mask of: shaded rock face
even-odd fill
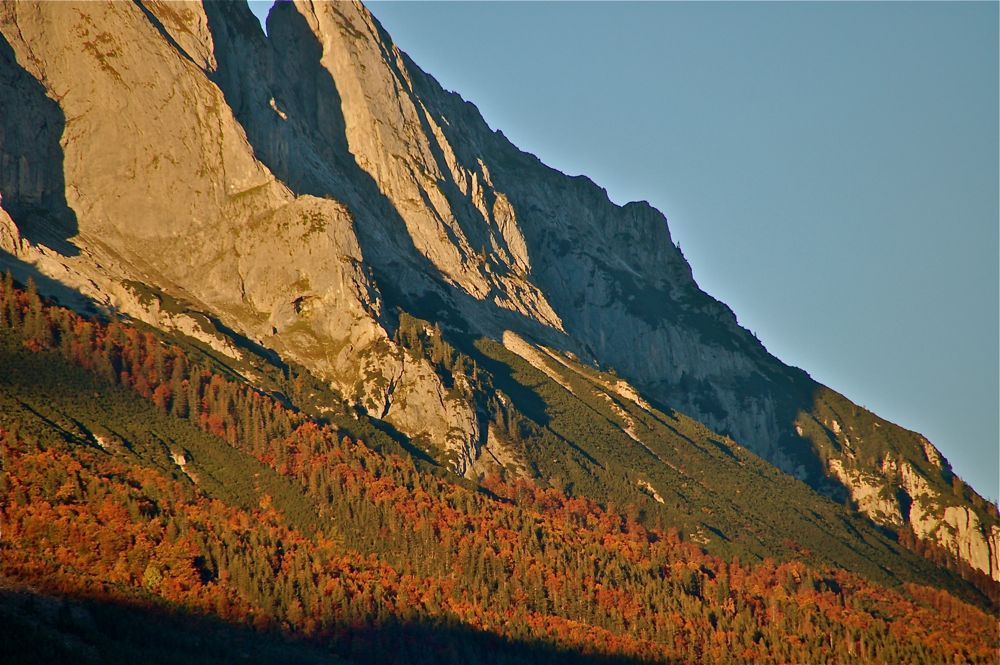
[[[855,454],[854,448],[889,446],[885,431],[863,430],[871,414],[841,407],[834,432],[817,396],[828,390],[769,355],[726,306],[700,291],[660,212],[642,202],[618,206],[592,181],[552,170],[487,126],[474,105],[443,89],[398,49],[360,3],[281,3],[270,12],[267,37],[244,3],[181,4],[146,0],[134,3],[7,3],[0,7],[0,200],[0,263],[43,273],[106,306],[187,334],[201,334],[189,318],[152,309],[122,285],[137,282],[181,299],[245,337],[309,368],[353,403],[415,439],[427,439],[446,449],[455,471],[474,476],[489,457],[526,469],[520,454],[498,438],[469,392],[448,390],[428,361],[411,357],[391,340],[396,306],[471,336],[518,340],[519,355],[532,358],[545,345],[619,372],[628,391],[695,417],[831,497],[852,497],[860,511],[889,526],[908,524],[998,580],[996,507],[972,508],[960,500],[921,504],[901,476],[906,461],[936,496],[945,496],[951,474],[930,442],[898,428],[891,444],[902,451],[894,468],[882,454]],[[224,353],[239,355],[239,346],[226,339],[205,338]]]
[[[0,203],[9,215],[20,221],[20,234],[47,241],[51,245],[76,233],[75,216],[65,203],[66,186],[63,176],[63,155],[60,141],[65,125],[65,118],[59,105],[47,96],[44,86],[30,73],[17,64],[14,51],[4,37],[0,34],[0,118],[7,119],[0,123],[0,194],[7,196]]]

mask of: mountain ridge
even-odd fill
[[[1000,578],[1000,527],[995,508],[960,482],[928,441],[877,418],[769,355],[726,306],[700,291],[660,212],[638,202],[616,207],[595,183],[551,170],[488,127],[474,106],[445,91],[398,49],[360,4],[280,3],[269,16],[266,37],[245,5],[214,3],[177,9],[168,2],[102,7],[11,4],[0,11],[7,109],[3,109],[3,186],[5,264],[23,272],[26,264],[85,293],[110,310],[186,333],[238,358],[246,341],[310,368],[352,405],[427,446],[461,475],[476,475],[484,454],[515,460],[527,453],[490,431],[491,406],[471,374],[440,372],[440,363],[397,342],[401,310],[442,327],[436,335],[478,363],[471,339],[506,340],[560,377],[549,350],[585,365],[613,369],[655,406],[688,414],[837,501],[848,501],[876,523],[943,547],[994,580]],[[20,109],[44,108],[40,145],[18,135]],[[127,151],[117,149],[122,130],[139,139]],[[105,122],[111,108],[119,124]]]

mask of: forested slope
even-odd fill
[[[162,662],[189,662],[191,635],[201,631],[214,648],[200,654],[206,662],[228,659],[218,641],[306,660],[328,651],[353,662],[578,662],[587,655],[662,662],[994,662],[996,617],[937,588],[873,579],[813,562],[807,551],[780,561],[723,560],[670,529],[651,528],[590,501],[516,479],[489,478],[479,489],[455,484],[418,468],[411,456],[384,455],[242,383],[224,378],[180,350],[124,323],[87,320],[14,287],[8,277],[0,292],[0,430],[2,517],[0,572],[6,581],[0,609],[20,627],[12,644],[51,644],[52,659],[82,643],[94,661],[147,654]],[[185,635],[175,652],[167,642],[135,640],[158,625],[165,615],[164,631]],[[134,607],[120,632],[113,626],[120,607]]]

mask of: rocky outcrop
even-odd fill
[[[661,504],[665,503],[662,497],[652,485],[652,484],[645,480],[640,479],[637,481],[637,485],[650,495],[654,500]]]
[[[896,528],[908,525],[918,538],[929,541],[950,552],[973,568],[996,580],[1000,578],[1000,567],[997,562],[1000,531],[997,526],[984,524],[976,513],[967,506],[947,505],[945,497],[930,488],[928,482],[907,463],[902,464],[898,483],[887,482],[885,477],[846,470],[841,460],[834,459],[829,462],[832,473],[843,482],[857,508],[877,523]]]
[[[895,526],[900,526],[904,520],[898,499],[882,481],[882,478],[873,474],[867,474],[854,470],[846,469],[841,459],[832,459],[829,464],[831,472],[849,491],[851,500],[856,504],[858,509],[880,524]]]
[[[24,243],[18,228],[9,215],[2,207],[2,200],[0,200],[0,251],[6,252],[14,256],[16,256],[24,251]]]
[[[991,555],[990,560],[990,577],[995,580],[1000,578],[1000,526],[995,525],[991,525],[989,529],[989,535],[988,544]]]
[[[859,427],[843,424],[835,418],[824,421],[828,435],[839,450],[827,461],[831,474],[843,484],[856,508],[877,523],[894,529],[909,528],[917,538],[927,541],[951,553],[970,566],[995,580],[1000,579],[1000,568],[996,562],[998,542],[995,506],[992,514],[975,510],[971,505],[962,505],[951,487],[942,482],[951,472],[946,460],[924,437],[917,436],[916,445],[905,454],[884,453],[880,463],[876,465],[866,464],[863,458],[867,450],[882,450],[881,446],[872,447]],[[903,431],[890,423],[876,420],[872,424],[870,432],[877,437],[885,430],[889,436],[898,435]]]

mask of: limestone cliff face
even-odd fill
[[[107,5],[5,4],[0,17],[5,43],[3,144],[3,193],[12,212],[41,242],[25,247],[16,227],[3,221],[3,249],[105,305],[155,324],[197,336],[220,350],[238,356],[239,348],[213,336],[205,337],[187,316],[167,316],[143,303],[121,284],[137,280],[190,302],[248,336],[327,375],[346,395],[371,382],[372,374],[406,378],[408,387],[422,395],[445,392],[434,372],[407,369],[378,322],[380,297],[362,258],[350,212],[338,201],[295,194],[260,162],[220,87],[211,80],[220,65],[208,15],[196,5],[115,3]],[[445,440],[457,420],[470,439],[454,444],[471,447],[478,436],[467,415],[437,401],[438,412],[413,397],[419,416],[400,416],[400,423],[425,423],[406,430]],[[60,200],[74,219],[74,229],[39,219],[35,211],[58,210]],[[358,362],[359,354],[374,347],[386,349],[366,364]],[[71,237],[69,249],[60,253],[51,238],[60,234]],[[49,114],[38,120],[37,109]]]
[[[877,523],[894,529],[909,528],[917,538],[929,541],[952,553],[971,567],[995,580],[1000,579],[1000,543],[995,506],[986,502],[954,476],[947,461],[924,436],[907,431],[860,408],[828,389],[819,390],[811,413],[801,412],[795,428],[821,451],[831,475],[840,481],[856,508]]]
[[[790,435],[778,426],[781,408],[770,395],[745,390],[759,376],[775,374],[774,360],[740,327],[728,309],[699,290],[687,264],[672,242],[664,215],[642,202],[616,207],[601,189],[585,178],[570,178],[547,167],[489,128],[473,105],[444,90],[400,52],[365,9],[354,3],[300,3],[277,6],[267,21],[275,49],[296,44],[284,66],[306,72],[339,103],[342,134],[315,139],[326,155],[346,150],[362,178],[377,187],[378,198],[390,203],[390,214],[359,214],[359,232],[369,262],[382,273],[399,273],[402,256],[434,277],[399,280],[396,285],[412,300],[428,292],[441,293],[479,331],[494,337],[511,327],[615,369],[650,391],[656,399],[692,414],[743,441],[785,469],[806,478],[808,465],[784,448]],[[300,92],[286,89],[274,95],[290,121],[314,114]],[[261,97],[257,113],[246,111],[248,123],[258,127],[267,113]],[[316,48],[303,48],[304,34],[314,35]],[[780,369],[776,380],[787,385],[793,380]],[[327,192],[351,200],[351,193],[331,188]]]
[[[488,456],[525,470],[520,454],[498,438],[471,390],[445,385],[431,364],[393,343],[396,307],[442,323],[450,330],[516,342],[526,355],[549,347],[616,371],[652,403],[686,412],[832,497],[847,498],[874,520],[895,527],[908,522],[918,535],[938,543],[999,580],[997,510],[951,491],[951,475],[932,446],[916,434],[896,430],[891,440],[868,424],[872,416],[769,355],[726,306],[700,291],[660,212],[641,202],[618,207],[590,180],[553,171],[488,126],[474,106],[442,88],[397,48],[368,11],[358,3],[285,2],[272,9],[266,37],[246,6],[239,3],[180,4],[146,0],[133,3],[10,3],[0,6],[0,203],[0,263],[24,275],[39,271],[100,305],[194,336],[237,358],[241,347],[223,331],[207,332],[196,322],[200,315],[215,317],[227,328],[314,371],[349,401],[411,437],[444,448],[455,471],[474,476]],[[136,294],[134,283],[188,303],[186,312],[168,312]]]

